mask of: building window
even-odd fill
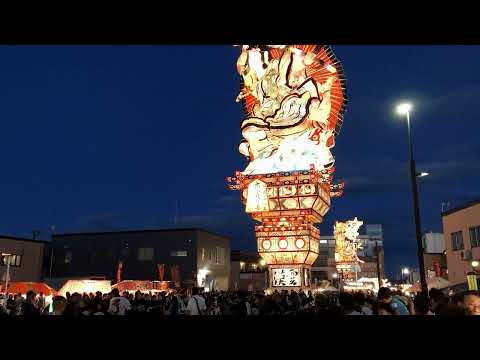
[[[206,249],[206,260],[210,262],[214,262],[215,253],[215,249],[213,249],[209,248],[211,249]]]
[[[470,239],[471,247],[479,247],[480,245],[480,226],[475,226],[477,227],[472,227],[469,229],[470,235]]]
[[[206,255],[206,253],[205,248],[201,248],[201,260],[204,261],[205,261]]]
[[[224,265],[225,263],[225,249],[221,247],[216,247],[216,264],[220,265]]]
[[[141,261],[152,261],[154,256],[154,249],[152,248],[139,248],[138,251],[138,260]]]
[[[22,255],[21,255],[2,253],[1,256],[0,260],[0,264],[3,266],[6,266],[8,261],[8,258],[10,258],[10,266],[13,267],[20,267],[21,265],[22,259]]]
[[[454,251],[459,250],[463,250],[464,248],[462,232],[460,230],[459,232],[451,233],[452,246],[452,250]]]
[[[130,254],[130,248],[127,246],[125,247],[121,250],[121,255],[124,257],[128,257]]]
[[[187,255],[187,251],[171,251],[170,254],[170,256],[177,257],[186,257]],[[203,253],[202,256],[203,258]]]

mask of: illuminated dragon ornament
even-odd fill
[[[262,224],[255,227],[259,253],[269,266],[271,286],[285,287],[296,286],[308,286],[310,267],[318,256],[319,242],[319,230],[313,225],[321,222],[330,207],[330,198],[343,194],[343,184],[332,185],[334,158],[331,151],[341,127],[346,100],[343,69],[330,47],[315,45],[243,45],[237,63],[237,70],[241,78],[241,89],[236,101],[243,104],[245,117],[241,124],[242,139],[238,150],[250,161],[245,169],[228,178],[230,189],[240,190],[248,213]]]
[[[312,164],[317,170],[327,169],[333,166],[334,160],[330,150],[334,145],[334,138],[341,125],[345,99],[344,92],[344,83],[341,66],[329,48],[316,46],[275,46],[253,47],[245,45],[237,62],[237,70],[242,78],[243,84],[237,101],[243,100],[246,117],[242,122],[241,129],[244,140],[239,144],[239,151],[251,161],[243,173],[249,175],[301,170],[308,170]]]

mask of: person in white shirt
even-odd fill
[[[206,306],[205,299],[200,295],[199,294],[199,290],[196,286],[192,290],[192,296],[189,300],[188,303],[186,310],[187,315],[202,315],[206,314],[207,307]]]
[[[111,293],[112,294],[112,298],[110,299],[110,303],[109,307],[108,312],[113,315],[117,315],[124,316],[126,312],[131,310],[131,305],[127,298],[120,296],[118,289],[113,289]]]

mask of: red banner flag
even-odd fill
[[[117,273],[117,283],[120,283],[121,282],[121,278],[123,267],[123,262],[121,261],[118,262]]]
[[[157,264],[159,275],[159,279],[162,283],[163,282],[165,270],[165,265],[163,264]]]
[[[175,268],[175,285],[178,287],[180,287],[181,281],[181,277],[179,265],[176,265]]]
[[[170,268],[171,281],[174,282],[176,281],[175,265],[172,265]]]

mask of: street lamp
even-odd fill
[[[409,281],[409,277],[410,271],[409,269],[405,267],[406,268],[402,268],[402,275],[404,275],[404,280],[406,277]]]
[[[411,177],[412,193],[414,213],[416,232],[417,248],[417,252],[419,267],[421,288],[423,293],[428,294],[428,288],[425,275],[425,269],[423,255],[423,250],[421,226],[420,212],[419,209],[416,179],[418,175],[416,171],[415,161],[413,155],[413,146],[410,125],[410,112],[413,106],[409,103],[403,103],[397,106],[397,112],[398,114],[406,117],[408,133],[409,143],[410,176]]]

